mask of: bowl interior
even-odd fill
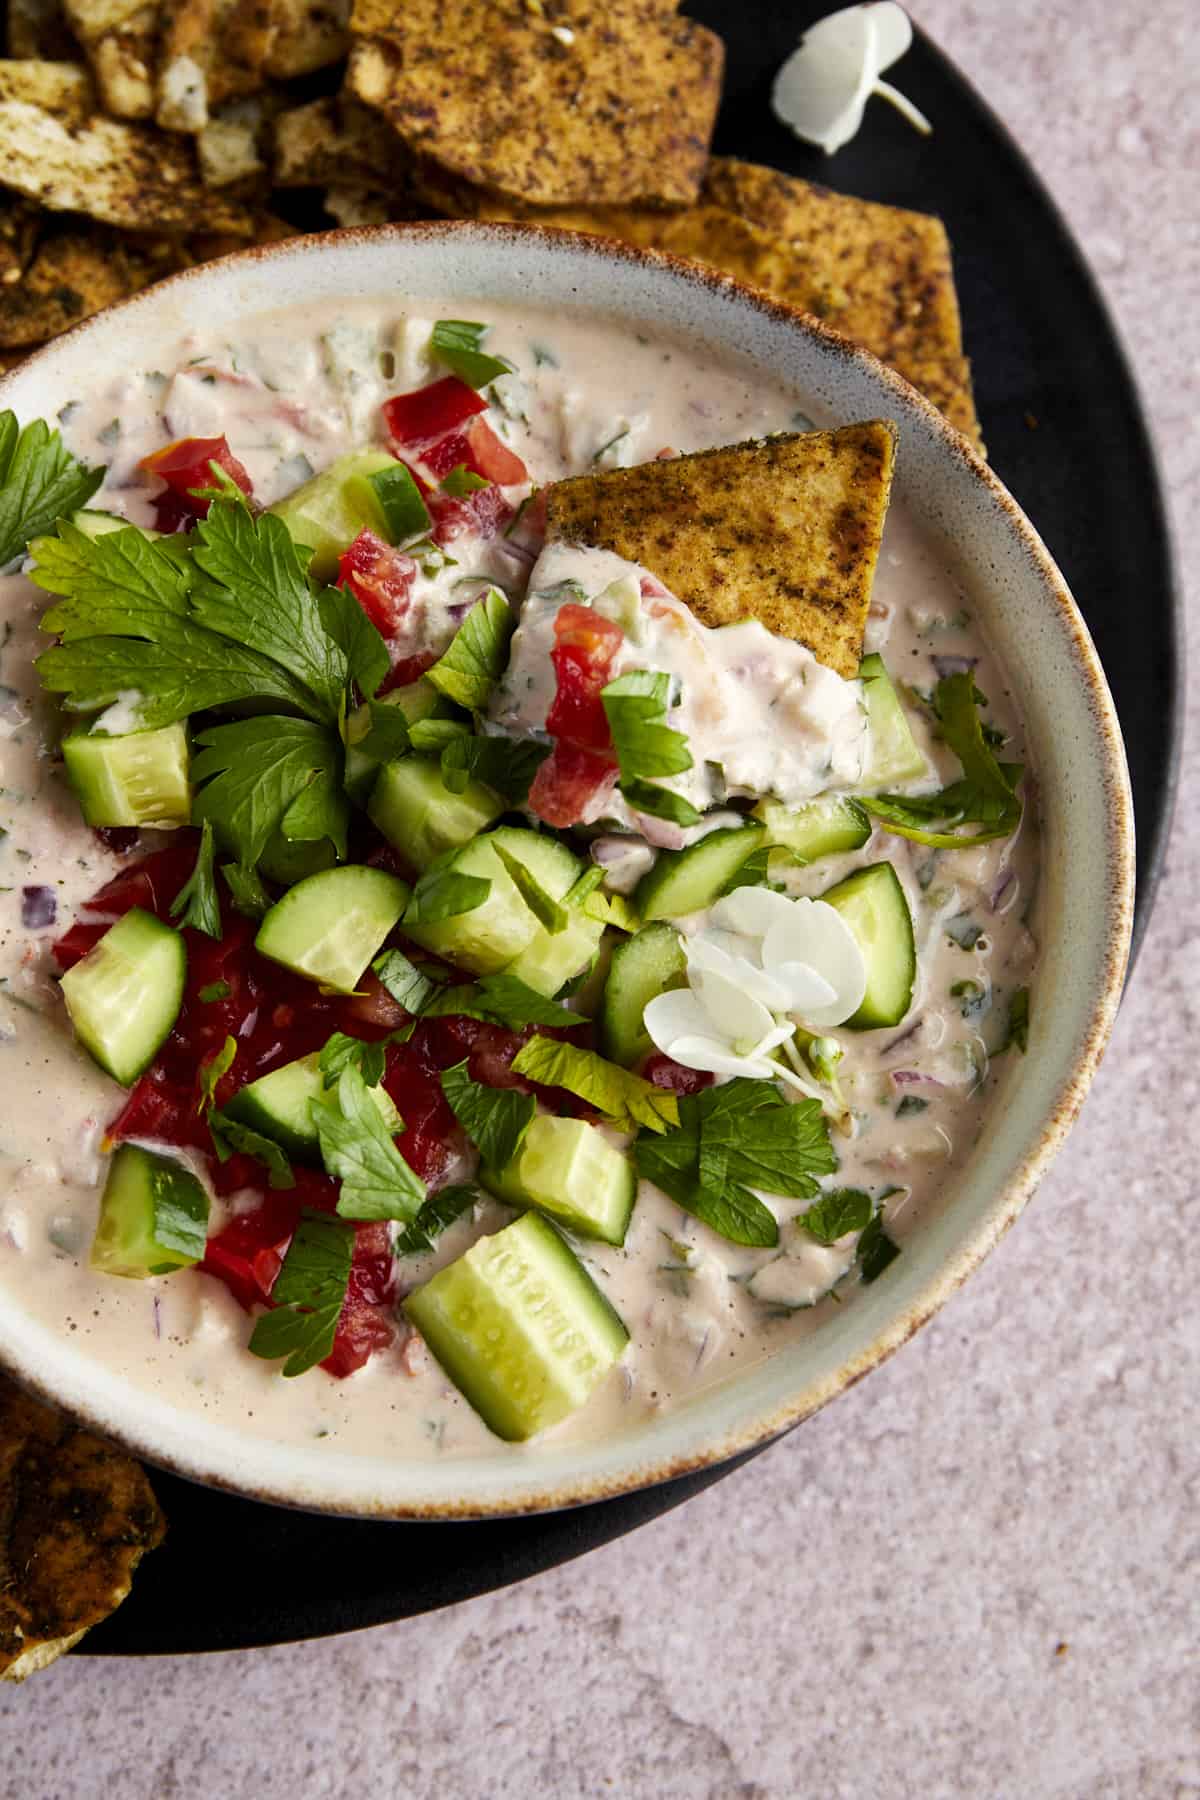
[[[1085,627],[1042,543],[997,479],[906,383],[820,327],[705,271],[585,238],[502,226],[389,227],[303,239],[189,272],[74,330],[0,383],[0,402],[25,419],[51,416],[100,369],[142,366],[184,333],[289,305],[365,298],[460,301],[467,318],[495,303],[603,316],[629,329],[685,335],[695,355],[737,356],[795,394],[798,405],[836,422],[889,416],[901,431],[895,492],[961,579],[996,651],[1012,677],[1025,717],[1042,807],[1041,959],[1028,1055],[1018,1059],[947,1207],[914,1237],[885,1280],[863,1290],[817,1333],[654,1421],[597,1444],[545,1444],[437,1464],[348,1456],[325,1444],[299,1448],[260,1442],[234,1422],[183,1416],[152,1396],[131,1393],[101,1366],[14,1309],[0,1309],[0,1363],[144,1456],[198,1479],[284,1503],[369,1516],[463,1516],[564,1505],[626,1490],[731,1455],[805,1417],[891,1352],[952,1293],[1021,1209],[1074,1117],[1107,1040],[1120,991],[1132,916],[1132,814],[1117,720]]]

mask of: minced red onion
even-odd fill
[[[941,1089],[947,1087],[946,1083],[922,1072],[912,1069],[904,1069],[889,1072],[891,1080],[898,1086],[907,1085],[926,1085]]]
[[[22,888],[21,909],[22,924],[29,929],[42,929],[55,924],[57,915],[57,896],[52,888],[39,885],[33,885]]]

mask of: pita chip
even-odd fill
[[[612,0],[604,8],[583,0],[463,0],[451,9],[440,0],[411,0],[399,11],[389,0],[356,0],[351,24],[359,39],[351,53],[347,85],[360,100],[382,112],[410,152],[426,158],[453,178],[527,205],[688,204],[697,197],[720,94],[724,47],[714,33],[665,9],[660,0]]]
[[[28,349],[65,331],[80,320],[136,293],[175,267],[170,244],[142,245],[95,230],[89,232],[69,231],[45,236],[19,283],[0,287],[0,347]]]
[[[77,54],[77,47],[67,24],[61,0],[8,0],[6,55],[13,59],[67,60]]]
[[[898,371],[930,399],[958,429],[978,443],[980,435],[963,341],[950,244],[942,221],[932,216],[840,194],[771,169],[729,158],[713,158],[705,180],[704,199],[784,242],[796,259],[795,280],[809,283],[813,297],[806,309]]]
[[[349,23],[351,7],[350,0],[272,0],[272,16],[275,27],[273,43],[267,59],[266,72],[276,79],[291,79],[312,73],[338,61],[347,54],[350,44]]]
[[[201,229],[251,236],[254,216],[246,209],[203,187],[192,145],[146,125],[108,119],[95,110],[95,93],[85,71],[61,64],[0,62],[0,184],[50,210],[82,213],[98,222],[136,231],[178,233]]]
[[[161,1543],[165,1528],[162,1512],[142,1468],[117,1447],[76,1427],[59,1413],[31,1399],[0,1376],[0,1679],[19,1681],[55,1660],[125,1600],[140,1557]]]
[[[871,421],[830,431],[787,435],[564,480],[548,489],[547,537],[608,549],[652,572],[707,625],[716,627],[756,617],[771,631],[807,645],[820,661],[848,679],[857,672],[894,465],[896,432],[891,422]]]

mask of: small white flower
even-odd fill
[[[872,4],[855,5],[832,13],[812,26],[776,75],[771,101],[776,115],[801,138],[822,148],[829,156],[853,138],[861,124],[867,100],[874,94],[888,100],[923,134],[933,130],[927,118],[889,83],[880,79],[882,72],[904,55],[912,42],[911,25],[901,6],[890,0],[878,0]]]
[[[765,888],[745,887],[717,902],[710,915],[711,927],[684,940],[689,986],[654,997],[644,1009],[644,1026],[657,1048],[683,1066],[716,1074],[783,1080],[819,1098],[810,1081],[771,1059],[771,1053],[794,1036],[795,1021],[780,1021],[779,1014],[793,1014],[820,1030],[842,1022],[860,1007],[867,982],[862,951],[839,913],[825,902],[790,898]]]

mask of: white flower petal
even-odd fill
[[[699,983],[706,974],[722,976],[772,1012],[786,1011],[788,1004],[788,990],[747,956],[727,951],[717,939],[724,938],[728,943],[752,945],[753,941],[724,933],[710,934],[706,932],[685,941],[690,983],[695,991],[700,992]]]
[[[727,975],[694,965],[689,968],[689,986],[708,1018],[707,1029],[733,1046],[756,1043],[771,1031],[774,1021],[768,1008]]]
[[[869,6],[851,6],[820,20],[806,32],[799,46],[777,72],[772,92],[772,106],[778,117],[800,137],[832,154],[853,137],[861,122],[866,101],[878,73],[876,33]]]
[[[874,93],[891,102],[918,130],[929,132],[932,126],[918,109],[879,75],[907,52],[912,40],[912,28],[902,8],[891,0],[878,0],[873,4],[852,6],[829,15],[812,26],[776,75],[771,101],[777,116],[804,140],[818,145],[830,155],[851,139],[860,127],[867,100]]]
[[[912,43],[912,27],[904,8],[893,0],[879,0],[869,8],[875,31],[877,71],[884,71],[906,54]]]
[[[838,993],[832,984],[807,963],[792,961],[780,964],[776,971],[781,985],[786,985],[788,998],[785,1010],[796,1012],[808,1017],[817,1009],[827,1008],[838,1003]]]
[[[708,1035],[711,1030],[710,1021],[699,1001],[689,989],[676,989],[655,997],[646,1005],[643,1015],[644,1027],[657,1048],[665,1054],[673,1055],[671,1045],[674,1040],[685,1036]]]
[[[807,1023],[822,1028],[835,1026],[851,1016],[861,1005],[866,986],[866,965],[858,943],[840,913],[826,902],[803,899],[793,902],[789,919],[780,919],[768,934],[763,947],[764,962],[779,976],[785,964],[802,963],[815,970],[835,991],[835,999],[811,1007],[797,1007]]]
[[[738,1055],[718,1045],[710,1037],[676,1038],[668,1054],[684,1067],[725,1075],[744,1076],[753,1079],[772,1079],[778,1072],[777,1066],[764,1059],[754,1059]]]
[[[756,939],[764,938],[775,920],[789,917],[793,903],[787,896],[765,887],[744,885],[718,900],[711,909],[710,922],[719,928]]]
[[[796,1027],[793,1022],[788,1021],[776,1025],[756,1044],[746,1054],[752,1060],[758,1060],[764,1057],[794,1035]]]

